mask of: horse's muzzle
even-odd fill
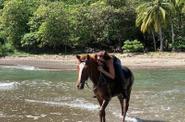
[[[77,85],[78,90],[79,89],[83,89],[84,88],[84,84],[80,83]]]

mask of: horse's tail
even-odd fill
[[[134,77],[133,73],[128,67],[124,66],[121,68],[123,68],[123,72],[125,72],[125,76],[127,80],[128,84],[127,85],[128,88],[132,87],[132,86],[134,82]]]
[[[134,81],[134,75],[132,71],[127,67],[123,66],[123,70],[127,72],[126,75],[127,73],[126,78],[126,82],[127,90],[126,88],[127,92],[127,100],[129,101],[132,88]]]
[[[130,80],[129,88],[132,88],[132,86],[134,82],[134,77],[133,72],[129,69],[128,69],[130,73],[130,75],[129,82]]]

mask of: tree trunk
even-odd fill
[[[172,38],[172,45],[173,45],[175,41],[174,38],[175,37],[174,30],[173,22],[171,20],[171,32],[172,36],[171,34]],[[172,48],[172,51],[175,51],[174,45]]]
[[[160,26],[159,30],[159,34],[160,46],[160,51],[163,52],[164,43],[163,45],[164,42],[163,41],[162,32],[162,28]]]
[[[181,34],[182,24],[182,16],[180,10],[179,12],[179,28],[178,28]]]
[[[158,50],[156,48],[156,42],[154,32],[155,31],[151,30],[152,34],[153,41],[154,47],[154,51]]]
[[[67,46],[65,44],[65,55],[67,52]]]

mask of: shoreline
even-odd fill
[[[156,53],[132,54],[120,54],[116,53],[113,55],[116,55],[121,60],[122,64],[132,69],[137,69],[156,68],[185,68],[185,53]],[[55,70],[76,70],[76,65],[77,67],[78,62],[75,56],[76,55],[31,55],[29,56],[8,56],[0,58],[0,66],[31,66],[42,69]]]

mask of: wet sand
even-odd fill
[[[76,65],[78,62],[75,56],[76,55],[31,55],[29,56],[9,56],[0,58],[0,65],[13,66],[19,66],[21,65],[32,66],[43,69],[58,70],[76,70]],[[176,68],[176,67],[180,68],[181,67],[185,67],[185,53],[147,53],[143,54],[113,54],[115,55],[119,58],[121,59],[123,65],[127,66],[131,68],[137,69],[138,68]]]

